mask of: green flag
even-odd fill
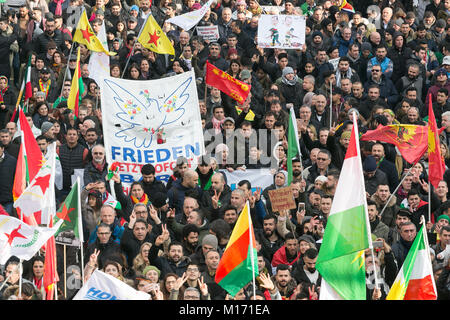
[[[62,219],[64,220],[57,232],[55,234],[55,238],[62,232],[73,231],[75,237],[82,240],[82,230],[80,230],[81,224],[79,220],[81,207],[80,209],[79,205],[79,201],[80,197],[79,190],[79,184],[77,181],[72,187],[72,189],[56,213],[54,219],[54,223]]]
[[[288,179],[288,185],[293,181],[292,159],[297,157],[300,153],[300,149],[299,142],[297,124],[294,109],[295,108],[291,107],[290,112],[290,117],[288,129],[288,144],[287,157]]]

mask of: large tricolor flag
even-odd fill
[[[10,216],[0,215],[0,264],[5,264],[8,259],[12,256],[16,256],[20,259],[27,260],[31,259],[54,233],[59,227],[62,221],[57,224],[52,228],[35,226],[31,226],[16,218]]]
[[[80,57],[80,48],[78,48],[77,58],[77,62],[74,74],[72,79],[70,91],[69,96],[67,101],[68,109],[72,110],[77,118],[78,116],[79,107],[82,97],[83,92],[84,94],[84,84],[81,76]]]
[[[319,253],[316,266],[323,278],[320,293],[320,300],[333,300],[337,299],[354,300],[366,300],[366,294],[364,255],[364,250],[368,248],[371,243],[366,201],[366,195],[358,137],[357,120],[354,116],[354,123],[348,148],[341,172]]]
[[[220,260],[215,277],[215,281],[230,294],[233,298],[237,293],[242,288],[258,275],[257,254],[254,232],[250,212],[250,208],[248,200],[236,223],[224,253]]]
[[[293,178],[292,165],[292,159],[298,156],[301,157],[301,153],[300,149],[298,133],[297,122],[295,115],[294,107],[290,107],[290,117],[288,131],[288,145],[287,156],[288,180],[288,184],[292,183]]]
[[[424,226],[423,224],[414,241],[404,262],[392,286],[386,299],[389,300],[437,300],[437,293],[429,251],[426,239],[426,235]]]
[[[14,203],[14,205],[20,218],[25,222],[32,225],[44,224],[48,225],[55,214],[55,174],[56,152],[56,143],[53,143],[48,149],[49,156],[34,178],[28,186]]]
[[[167,36],[162,30],[152,15],[150,14],[147,18],[143,28],[142,28],[137,40],[146,48],[154,52],[161,54],[165,54],[174,55],[175,51],[173,46],[171,42]]]
[[[18,199],[28,185],[35,177],[45,160],[32,132],[23,110],[19,107],[19,125],[21,132],[21,144],[18,157],[13,187],[13,197],[14,201]]]
[[[19,93],[16,104],[16,108],[11,119],[11,123],[16,121],[17,112],[19,108],[19,106],[24,109],[25,109],[26,111],[27,107],[26,101],[27,103],[28,99],[32,97],[33,93],[33,91],[31,81],[31,59],[32,55],[30,55],[28,61],[21,87]]]

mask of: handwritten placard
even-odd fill
[[[271,190],[268,191],[271,204],[273,213],[274,212],[279,212],[283,210],[288,210],[296,208],[296,204],[293,196],[293,192],[291,186],[288,186],[283,188]]]

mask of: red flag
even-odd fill
[[[55,237],[51,236],[47,241],[44,246],[45,250],[44,273],[43,278],[43,283],[46,294],[46,300],[54,300],[54,286],[56,286],[59,279],[57,271],[56,262],[56,250]],[[53,226],[52,220],[50,220],[49,227]]]
[[[246,100],[252,86],[248,84],[234,78],[225,72],[211,64],[207,60],[206,79],[206,84],[214,87],[218,89],[240,103],[241,105]]]
[[[432,105],[432,99],[431,94],[429,94],[428,119],[428,151],[429,173],[429,180],[432,185],[437,189],[439,182],[443,179],[443,175],[445,171],[445,164],[442,157],[440,148],[440,144],[439,133]]]
[[[13,197],[15,201],[22,193],[26,187],[35,177],[43,163],[44,159],[41,151],[34,137],[23,110],[19,108],[19,121],[21,133],[21,140],[22,140],[17,163],[13,188]]]
[[[395,145],[405,160],[409,163],[416,163],[423,155],[427,151],[428,145],[428,129],[426,126],[410,125],[398,124],[400,125],[389,125],[387,126],[379,125],[376,130],[368,130],[359,140],[375,140],[389,143]]]

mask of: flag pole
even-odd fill
[[[81,259],[81,264],[82,284],[84,285],[85,280],[84,279],[84,250],[83,246],[84,242],[83,227],[82,217],[81,210],[81,203],[80,194],[81,196],[80,187],[81,189],[80,182],[80,178],[78,175],[77,180],[77,189],[78,209],[78,229],[80,241]]]
[[[431,186],[430,179],[428,179],[428,201],[429,199],[428,208],[428,221],[431,221]]]
[[[67,298],[67,281],[66,264],[66,244],[63,245],[64,259],[64,297]]]
[[[409,169],[405,175],[397,186],[396,188],[390,196],[387,201],[379,215],[382,216],[383,213],[390,201],[397,191],[398,189],[401,185],[405,179],[410,173],[415,164],[413,164]]]
[[[371,230],[369,218],[368,213],[367,201],[367,197],[365,195],[364,198],[364,208],[365,214],[364,214],[366,222],[366,230],[368,237],[369,249],[371,250],[373,258],[373,262],[376,267],[375,260],[375,258],[372,240],[371,235]],[[353,125],[356,141],[356,145],[358,157],[361,158],[361,154],[359,142],[359,133],[357,120],[356,113],[354,112],[352,113],[353,121]],[[374,272],[375,288],[378,289],[379,285],[378,276],[375,268]],[[363,187],[365,184],[364,179],[364,175],[361,175],[361,181]]]
[[[253,243],[253,234],[254,236],[253,226],[249,224],[249,230],[252,230],[252,234],[250,234],[250,251],[252,268],[252,272],[253,290],[253,296],[255,300],[256,298],[256,287],[255,268],[254,260]],[[251,222],[250,207],[248,199],[246,204],[248,209],[248,221]]]
[[[142,25],[138,34],[135,41],[134,40],[133,46],[128,58],[127,59],[125,66],[122,73],[121,78],[123,78],[127,69],[128,65],[132,55],[133,55],[135,47],[136,41],[137,43],[139,36],[140,38],[141,33],[145,26],[147,22],[148,18],[151,14],[152,13],[148,14],[143,24]]]
[[[332,119],[333,115],[332,104],[332,82],[330,82],[330,97],[329,95],[330,99],[330,131],[332,127]]]
[[[21,297],[22,291],[22,285],[23,263],[23,259],[20,259],[19,266],[19,277],[20,275],[19,280],[19,297]]]

